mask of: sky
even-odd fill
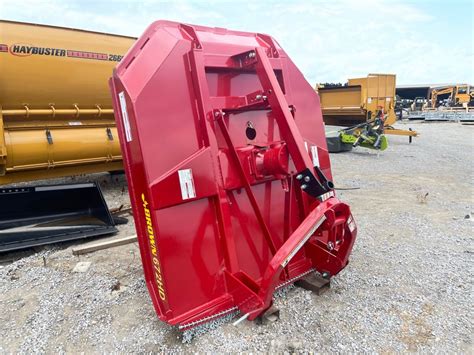
[[[268,0],[252,1],[192,1],[178,0],[170,2],[151,0],[107,0],[0,0],[0,19],[46,24],[133,36],[139,36],[152,21],[160,19],[252,32],[267,33],[274,37],[300,69],[312,85],[319,82],[344,82],[349,78],[365,76],[369,73],[392,73],[397,75],[397,85],[454,82],[474,84],[474,51],[473,0],[415,1],[377,0],[302,0],[272,1]]]

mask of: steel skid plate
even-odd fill
[[[230,311],[238,310],[251,321],[271,306],[273,293],[278,286],[306,274],[313,269],[334,276],[346,266],[356,235],[356,227],[349,208],[335,197],[319,99],[313,89],[276,41],[268,35],[158,21],[150,26],[116,68],[110,82],[147,286],[160,319],[182,328]]]

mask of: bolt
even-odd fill
[[[327,245],[328,250],[332,251],[334,248],[334,243],[331,241],[329,241]]]
[[[256,100],[261,100],[262,99],[262,95],[256,95]]]
[[[323,272],[322,275],[323,278],[328,279],[330,278],[330,276],[329,272]]]
[[[310,181],[310,177],[308,176],[307,175],[304,179],[305,182],[309,182]]]
[[[307,184],[302,184],[301,187],[302,190],[305,190],[307,188]]]
[[[297,180],[301,180],[303,177],[303,175],[302,174],[298,174],[296,177]]]
[[[217,117],[218,117],[220,113],[217,111],[215,111],[214,116]]]

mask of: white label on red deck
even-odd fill
[[[350,215],[347,221],[348,226],[350,231],[351,231],[351,234],[355,229],[356,227],[355,222],[352,216],[353,215]]]
[[[317,146],[311,146],[311,150],[313,166],[317,166],[320,167],[319,157],[318,153],[318,149]]]
[[[181,192],[183,201],[184,200],[194,198],[196,197],[192,171],[191,169],[185,169],[183,170],[178,170]]]
[[[320,196],[320,200],[323,202],[331,197],[335,196],[333,191],[330,191]]]
[[[123,91],[118,94],[122,115],[122,119],[125,133],[126,141],[131,143],[132,139],[131,130],[128,115],[125,97],[124,93]]]

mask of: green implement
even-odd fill
[[[340,131],[340,138],[342,143],[352,144],[353,147],[361,146],[366,148],[384,151],[388,146],[388,141],[384,134],[384,119],[383,114],[381,111],[380,114],[372,121],[367,122],[351,127],[344,129]]]
[[[345,131],[340,131],[340,138],[342,143],[351,144],[354,146],[359,146],[371,149],[377,149],[383,151],[388,147],[388,141],[385,135],[382,135],[378,137],[372,136],[367,136],[362,133],[359,134],[355,133],[348,133]],[[379,141],[377,146],[374,144],[377,143],[377,138]]]

